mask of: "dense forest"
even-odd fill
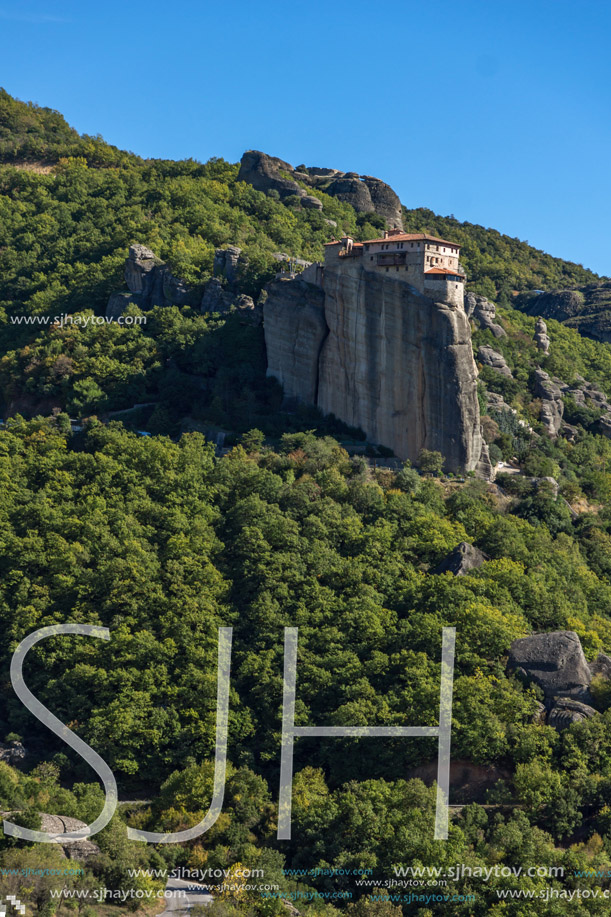
[[[601,433],[599,412],[566,399],[565,416],[576,434],[548,438],[533,376],[538,367],[570,385],[582,375],[611,397],[611,354],[608,347],[550,320],[550,354],[533,344],[534,319],[511,309],[511,291],[589,283],[596,275],[496,232],[423,211],[405,211],[406,230],[435,232],[460,242],[473,289],[498,300],[503,339],[473,324],[473,346],[492,345],[508,362],[510,377],[481,366],[479,389],[485,436],[494,459],[511,462],[518,474],[498,477],[498,485],[444,474],[441,455],[424,455],[421,467],[376,465],[374,444],[354,446],[360,434],[310,409],[284,411],[280,386],[266,378],[262,327],[187,306],[155,306],[144,325],[15,325],[14,315],[103,314],[110,293],[120,288],[128,245],[146,243],[185,281],[197,288],[211,277],[215,247],[236,243],[246,252],[239,289],[256,299],[277,268],[274,251],[315,260],[338,229],[366,239],[381,232],[380,220],[324,195],[321,213],[269,197],[238,181],[236,164],[148,161],[71,130],[59,113],[18,102],[0,91],[0,391],[6,414],[0,434],[0,618],[5,701],[0,712],[0,735],[7,747],[22,741],[28,753],[19,768],[0,761],[0,808],[20,824],[36,828],[44,811],[92,822],[104,800],[90,768],[30,716],[9,687],[8,666],[17,643],[38,627],[69,621],[107,626],[109,643],[80,637],[52,637],[31,650],[24,674],[32,691],[112,766],[124,804],[96,839],[99,849],[73,887],[160,890],[163,869],[256,867],[307,915],[363,917],[516,915],[607,914],[607,901],[500,901],[498,889],[596,889],[611,866],[611,693],[604,682],[595,686],[597,715],[560,732],[535,720],[541,693],[506,670],[511,641],[538,630],[575,630],[589,660],[611,647],[611,440]],[[432,841],[436,793],[426,772],[437,751],[433,739],[301,739],[296,743],[292,840],[276,839],[283,673],[283,635],[285,626],[299,626],[297,725],[436,725],[438,716],[442,627],[458,628],[451,754],[480,777],[455,798],[447,843]],[[147,845],[127,840],[126,827],[173,832],[198,823],[210,805],[214,767],[218,629],[233,626],[227,781],[222,815],[208,833],[184,845]],[[556,876],[449,880],[435,902],[390,898],[382,884],[400,863],[424,866],[555,866]],[[1,891],[26,896],[44,917],[59,913],[51,877],[18,874],[25,867],[59,868],[65,863],[55,845],[26,845],[7,836],[0,838]],[[218,894],[210,917],[286,915],[284,902],[256,891]],[[464,577],[434,573],[435,567],[462,541],[477,546],[489,559]],[[90,917],[116,912],[69,900],[60,907]],[[222,428],[228,448],[221,453],[200,431]],[[487,395],[500,395],[509,410],[495,409]],[[353,877],[366,872],[375,885],[357,886]]]

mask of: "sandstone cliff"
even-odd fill
[[[293,280],[278,280],[268,285],[268,296],[264,306],[265,334],[269,375],[276,377],[282,385],[286,397],[298,399],[316,405],[318,392],[318,369],[321,347],[328,333],[324,312],[324,292],[318,287],[297,279]]]
[[[301,197],[302,206],[322,209],[321,199],[307,193],[307,186],[324,192],[352,205],[357,212],[376,213],[384,217],[389,227],[403,228],[401,204],[399,198],[390,186],[375,177],[342,172],[338,170],[299,166],[295,169],[287,162],[259,151],[249,150],[243,154],[237,180],[247,182],[256,189],[266,192],[274,189],[282,198],[293,194]]]
[[[268,373],[280,379],[287,395],[318,405],[324,413],[332,413],[350,425],[361,427],[371,441],[390,447],[401,458],[417,461],[421,449],[439,450],[446,458],[446,471],[475,470],[483,448],[476,385],[477,371],[473,357],[468,319],[462,309],[429,300],[406,283],[364,270],[360,262],[342,271],[325,268],[324,297],[321,289],[299,280],[273,283],[264,310],[265,335],[268,354]]]

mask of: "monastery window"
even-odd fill
[[[373,261],[373,256],[370,256],[370,260]]]

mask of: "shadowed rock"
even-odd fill
[[[441,574],[446,572],[450,572],[455,576],[461,576],[466,574],[470,571],[479,567],[486,561],[490,559],[486,554],[467,542],[462,542],[433,569],[430,572],[434,574]]]
[[[547,702],[557,697],[568,697],[586,704],[591,701],[589,690],[591,675],[578,635],[572,631],[561,631],[533,635],[513,641],[509,653],[508,666],[523,678],[533,682],[543,689]]]
[[[21,762],[27,755],[26,749],[20,741],[13,741],[7,744],[0,743],[0,761],[3,761],[12,766],[14,766]]]
[[[549,713],[547,719],[547,724],[555,728],[560,731],[567,728],[572,724],[576,722],[580,722],[595,715],[597,711],[587,704],[568,698],[560,698],[556,702]]]
[[[267,374],[276,377],[283,386],[285,395],[289,398],[296,398],[312,404],[316,404],[318,389],[318,365],[321,348],[328,333],[324,312],[324,293],[319,287],[301,280],[280,280],[269,283],[263,310],[268,366]]]

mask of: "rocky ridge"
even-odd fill
[[[390,186],[377,178],[352,172],[345,173],[335,169],[299,166],[295,168],[287,162],[259,151],[250,150],[243,153],[237,180],[246,182],[256,189],[267,193],[273,190],[282,198],[294,195],[300,196],[302,206],[321,210],[323,205],[321,200],[307,191],[303,186],[323,192],[351,205],[357,212],[378,214],[386,220],[389,228],[403,228],[401,205],[399,198]]]
[[[237,308],[254,324],[260,323],[262,313],[250,296],[239,293],[239,271],[244,262],[240,247],[232,246],[216,249],[214,259],[214,276],[205,284],[202,296],[201,287],[194,287],[175,277],[165,263],[148,247],[138,243],[131,246],[125,263],[124,276],[128,291],[115,292],[109,297],[105,317],[115,319],[124,314],[130,302],[136,305],[145,312],[156,306],[188,305],[201,311],[225,313]]]
[[[515,300],[515,306],[526,314],[559,321],[575,329],[585,336],[604,342],[611,342],[611,281],[607,280],[601,283],[593,283],[579,288],[544,292],[531,292],[518,295]]]

